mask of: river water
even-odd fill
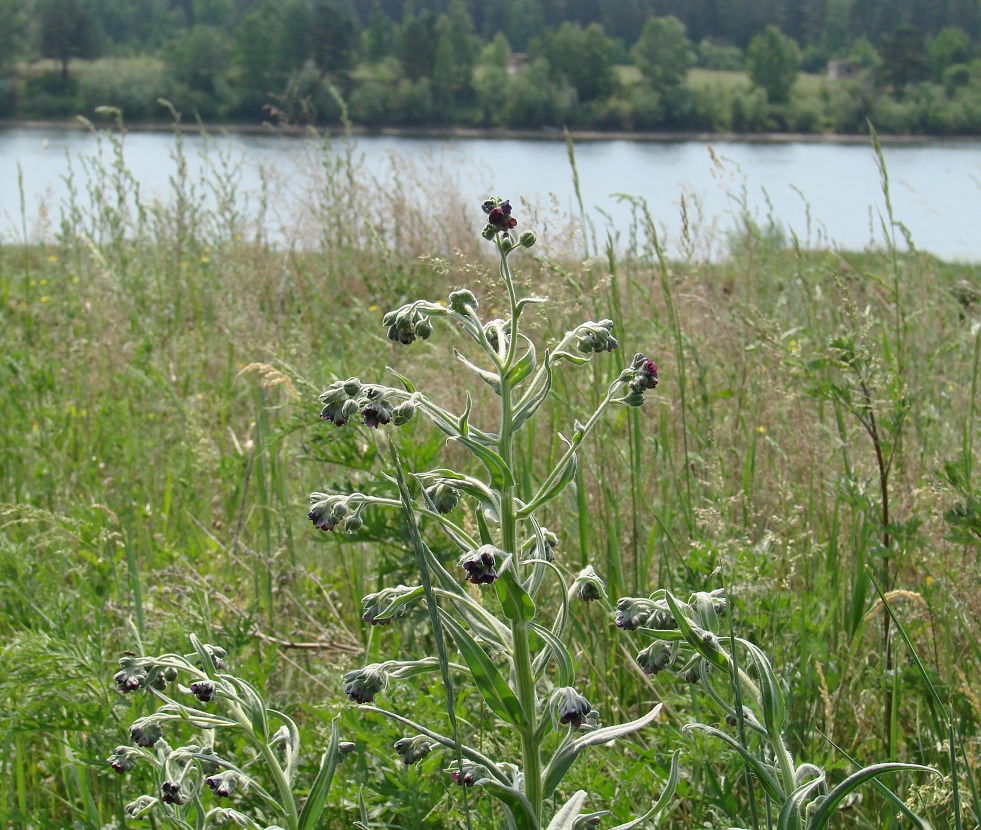
[[[879,171],[871,144],[714,142],[579,141],[575,149],[581,191],[589,218],[601,237],[627,229],[632,211],[617,193],[643,198],[668,244],[676,244],[682,231],[680,200],[684,193],[690,217],[719,253],[727,233],[746,212],[764,225],[770,216],[788,233],[795,233],[803,244],[858,249],[883,243],[880,216],[886,211]],[[563,140],[451,139],[369,136],[356,138],[354,151],[383,188],[409,164],[430,178],[437,176],[475,203],[488,194],[525,199],[558,213],[578,216],[571,169]],[[950,260],[981,262],[981,141],[891,145],[884,148],[895,218],[908,229],[915,246]],[[76,189],[84,179],[85,160],[94,158],[101,140],[88,131],[46,128],[0,129],[0,239],[8,243],[22,238],[25,224],[29,240],[50,235],[67,200],[69,169],[74,170]],[[187,134],[184,138],[191,176],[208,176],[207,169],[235,167],[244,206],[265,180],[291,183],[306,175],[314,142],[304,137]],[[131,133],[125,136],[124,159],[143,196],[166,200],[175,168],[172,133]],[[280,225],[271,234],[283,233],[285,204],[273,211]],[[285,202],[291,199],[289,187],[275,190]]]

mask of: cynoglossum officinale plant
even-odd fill
[[[496,396],[496,411],[487,413],[493,425],[479,424],[469,394],[463,413],[451,412],[401,374],[391,372],[400,386],[350,379],[334,381],[322,395],[322,417],[340,427],[359,417],[365,426],[401,425],[420,414],[479,461],[480,475],[443,468],[405,474],[394,441],[391,446],[396,492],[391,498],[357,492],[312,494],[309,518],[321,530],[357,531],[365,508],[390,507],[402,511],[419,566],[418,584],[390,586],[363,598],[363,621],[375,625],[393,623],[414,603],[426,603],[439,656],[377,662],[344,675],[345,691],[352,701],[403,726],[409,733],[394,746],[403,763],[414,763],[439,745],[449,752],[448,774],[457,785],[483,787],[506,807],[510,826],[524,830],[556,830],[599,825],[603,813],[583,813],[587,793],[575,792],[548,818],[545,810],[574,761],[587,747],[604,744],[650,725],[659,714],[660,704],[633,722],[601,727],[599,714],[576,685],[575,660],[564,640],[574,602],[604,598],[604,583],[591,566],[572,576],[556,559],[557,535],[544,527],[537,516],[575,480],[579,447],[608,408],[618,405],[637,407],[658,384],[658,365],[642,353],[627,361],[591,416],[571,424],[571,437],[560,436],[565,450],[528,499],[519,498],[517,485],[525,471],[517,469],[515,445],[519,434],[549,397],[559,364],[583,365],[597,352],[613,352],[619,345],[610,320],[583,322],[541,353],[522,327],[524,312],[545,299],[518,295],[510,260],[515,253],[536,244],[534,232],[520,231],[509,201],[491,197],[481,205],[487,220],[481,235],[496,247],[508,317],[484,320],[476,294],[465,288],[453,290],[445,303],[417,299],[387,313],[382,320],[390,339],[406,346],[434,335],[441,320],[460,328],[476,356],[455,352],[458,361]],[[392,710],[369,705],[396,680],[422,672],[441,672],[447,693],[448,735]],[[454,713],[453,678],[462,676],[478,693],[521,753],[514,759],[494,758],[461,740]],[[458,551],[456,562],[448,565],[424,542],[419,525],[435,525]],[[657,814],[669,800],[677,777],[677,757],[666,789],[647,815],[617,826],[626,830]],[[452,641],[463,662],[451,665],[445,643]],[[550,592],[556,612],[545,619],[545,598]],[[453,517],[472,510],[472,521]]]
[[[825,830],[841,804],[862,785],[871,782],[901,812],[919,828],[929,828],[923,819],[913,814],[900,798],[877,779],[884,774],[903,770],[935,772],[931,767],[904,763],[880,763],[861,768],[831,787],[826,770],[811,763],[797,763],[789,750],[784,731],[789,716],[782,686],[766,652],[746,639],[734,636],[728,601],[722,589],[694,593],[686,603],[663,588],[646,597],[622,597],[617,601],[616,626],[651,642],[635,657],[642,671],[651,675],[676,668],[689,684],[698,684],[724,714],[728,731],[697,721],[684,728],[710,734],[740,755],[755,786],[749,787],[753,826],[790,830]],[[757,819],[754,792],[757,786],[767,803],[766,815],[776,820],[765,825]]]
[[[193,652],[186,655],[171,653],[153,657],[128,653],[121,658],[115,680],[118,690],[125,694],[140,692],[150,695],[158,705],[156,710],[132,723],[129,744],[118,746],[107,762],[120,775],[145,764],[151,771],[155,793],[143,795],[123,807],[125,814],[134,819],[146,818],[182,830],[227,826],[259,830],[312,830],[319,826],[337,763],[355,748],[351,742],[340,742],[336,724],[332,724],[331,736],[313,781],[304,781],[298,773],[301,754],[300,734],[292,718],[267,706],[260,692],[251,683],[226,671],[224,648],[204,643],[191,634]],[[252,796],[243,803],[242,796],[248,792]]]

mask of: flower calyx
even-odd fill
[[[656,675],[661,671],[670,667],[674,662],[676,655],[676,649],[669,643],[662,641],[656,641],[638,653],[636,659],[638,664],[646,675]]]

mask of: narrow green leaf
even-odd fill
[[[704,732],[722,740],[739,753],[752,769],[768,797],[777,803],[783,803],[785,796],[782,788],[773,774],[773,770],[729,735],[716,728],[702,724],[695,723],[683,727],[683,731],[696,730]]]
[[[866,782],[886,773],[905,770],[927,772],[940,776],[938,770],[922,765],[891,762],[869,766],[851,775],[834,788],[808,818],[807,830],[824,830],[828,825],[835,810],[844,799],[853,791]]]
[[[464,444],[484,465],[490,474],[493,488],[500,491],[514,486],[514,478],[504,461],[498,453],[466,435],[462,434],[449,438]]]
[[[517,581],[511,568],[501,573],[495,583],[498,596],[501,602],[504,614],[509,620],[524,622],[531,620],[535,614],[535,605],[531,597]]]
[[[506,378],[512,387],[524,380],[534,371],[537,364],[537,359],[535,347],[531,340],[524,336],[519,334],[518,336],[527,343],[527,349],[522,357],[511,368],[506,374]]]
[[[528,628],[544,640],[549,647],[557,663],[558,673],[556,684],[560,686],[574,686],[575,674],[573,660],[571,655],[564,643],[559,639],[548,629],[530,621]]]
[[[665,598],[676,621],[687,642],[702,656],[711,664],[727,673],[731,671],[729,659],[718,645],[712,646],[706,642],[705,637],[710,632],[705,632],[692,626],[682,611],[675,597],[669,592],[665,592]]]
[[[654,818],[664,811],[676,791],[679,778],[679,763],[681,751],[677,749],[672,756],[671,767],[668,780],[663,791],[657,801],[647,813],[629,822],[618,825],[610,830],[631,830]]]
[[[739,642],[745,646],[749,651],[757,668],[760,680],[757,684],[761,694],[764,720],[768,732],[772,735],[782,734],[786,714],[784,699],[778,681],[768,658],[758,647],[740,638]]]
[[[339,735],[336,720],[331,725],[331,735],[327,749],[321,759],[319,770],[310,790],[299,819],[298,830],[313,830],[317,827],[323,812],[329,790],[339,757]]]
[[[521,508],[518,514],[520,519],[526,517],[559,495],[575,478],[578,465],[577,455],[573,453],[565,462],[560,472],[546,489],[539,492],[528,504]]]
[[[453,349],[454,357],[469,369],[476,374],[490,386],[497,396],[501,394],[501,379],[497,374],[481,368],[469,360],[457,350]]]
[[[418,586],[411,591],[395,599],[384,613],[378,615],[374,617],[375,622],[382,623],[395,618],[399,609],[415,600],[424,594],[424,587]]]
[[[547,397],[550,391],[552,384],[551,353],[545,350],[542,368],[539,370],[540,380],[537,376],[532,386],[522,398],[515,410],[512,427],[515,433],[537,410]]]
[[[579,790],[573,794],[555,815],[546,830],[573,830],[576,818],[580,815],[584,806],[588,796],[585,790]]]
[[[805,803],[809,798],[814,790],[824,784],[825,776],[823,771],[820,775],[807,781],[799,786],[792,792],[784,803],[778,817],[777,830],[801,830],[802,813]]]
[[[512,787],[507,787],[492,779],[488,779],[478,782],[479,786],[483,787],[505,805],[510,812],[517,830],[538,830],[539,826],[532,807],[525,795]]]
[[[526,724],[526,719],[520,703],[500,671],[473,637],[450,616],[442,612],[440,616],[444,626],[454,638],[469,669],[475,684],[490,708],[498,717],[515,726],[523,728]]]
[[[400,381],[408,393],[413,394],[417,391],[411,381],[406,377],[390,367],[386,367],[386,370]]]

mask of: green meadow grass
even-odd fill
[[[372,826],[455,827],[462,807],[434,755],[419,768],[402,769],[390,746],[402,735],[351,710],[338,678],[354,665],[431,649],[424,611],[385,631],[360,624],[359,599],[370,590],[412,580],[413,557],[397,518],[369,514],[354,540],[315,531],[305,519],[310,489],[366,487],[383,464],[384,439],[365,428],[338,430],[318,419],[317,394],[337,377],[382,378],[386,366],[445,389],[444,406],[462,412],[465,388],[454,379],[451,338],[439,326],[431,341],[396,350],[386,338],[380,315],[405,301],[470,285],[489,309],[502,298],[478,239],[482,215],[441,183],[402,170],[396,187],[378,187],[340,142],[317,144],[302,246],[275,242],[239,212],[217,166],[205,182],[178,174],[164,206],[140,202],[109,138],[104,191],[83,190],[63,208],[50,240],[6,238],[0,252],[0,820],[10,828],[127,827],[122,805],[142,792],[139,781],[115,777],[105,760],[143,708],[112,687],[116,658],[141,640],[148,654],[185,649],[189,632],[228,648],[236,673],[263,687],[271,705],[297,716],[309,747],[325,741],[334,714],[360,751],[340,768],[331,796],[330,828],[352,825],[360,787]],[[680,255],[666,262],[640,202],[620,248],[604,243],[604,228],[569,237],[562,217],[536,224],[544,254],[522,262],[519,281],[554,300],[538,328],[546,344],[586,316],[614,319],[621,350],[556,377],[556,400],[521,447],[525,493],[561,452],[582,400],[594,401],[637,350],[658,360],[662,383],[642,410],[624,408],[602,423],[582,461],[576,491],[546,518],[561,539],[557,562],[570,571],[591,560],[614,597],[667,588],[676,594],[717,588],[720,566],[733,600],[734,630],[766,650],[788,695],[790,750],[845,777],[848,754],[863,764],[892,759],[951,769],[940,699],[958,723],[962,796],[976,772],[981,654],[978,549],[981,537],[976,408],[981,335],[981,272],[906,249],[882,199],[882,249],[855,253],[803,248],[784,230],[744,215],[723,259],[706,259],[709,230],[688,224]],[[666,700],[668,714],[625,752],[597,752],[569,781],[623,817],[661,789],[673,748],[682,747],[683,780],[666,828],[752,826],[739,760],[681,725],[722,720],[679,676],[643,677],[632,657],[645,644],[614,628],[611,609],[591,606],[575,622],[577,656],[587,695],[607,722],[636,715],[653,700]],[[938,828],[953,827],[950,786],[911,777],[890,783]],[[415,424],[396,438],[407,467],[421,470],[452,451],[427,425]],[[869,790],[840,814],[837,827],[890,827],[895,810]],[[460,712],[489,745],[500,738],[474,690],[461,689]],[[407,686],[398,702],[424,721],[443,717],[437,690]],[[921,673],[869,581],[868,563],[922,662]],[[498,826],[501,818],[480,794],[471,799],[477,827]],[[210,184],[219,197],[210,206],[197,197]],[[968,798],[966,827],[978,822]]]

